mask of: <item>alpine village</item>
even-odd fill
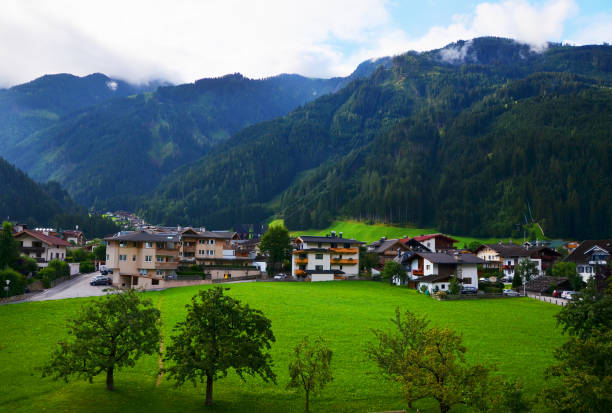
[[[612,47],[607,43],[579,45],[549,41],[538,47],[520,37],[484,36],[362,61],[346,76],[311,77],[294,74],[249,77],[236,73],[179,83],[160,76],[140,83],[126,75],[48,73],[24,83],[6,83],[0,95],[0,412],[101,412],[612,412]],[[495,5],[532,8],[533,1],[479,3],[475,14]],[[549,1],[547,7],[576,2]]]

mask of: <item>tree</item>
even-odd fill
[[[328,383],[333,380],[331,369],[332,350],[328,347],[326,342],[320,337],[316,338],[312,344],[306,335],[302,340],[295,348],[294,360],[289,365],[289,371],[290,381],[286,388],[304,388],[306,399],[305,411],[309,413],[309,402],[310,394],[314,394],[321,390]]]
[[[376,252],[367,252],[366,247],[360,245],[359,250],[359,260],[360,270],[366,272],[370,274],[373,267],[375,267],[378,263],[378,258]]]
[[[399,280],[402,285],[407,278],[407,273],[405,269],[402,265],[397,262],[391,260],[386,262],[381,274],[382,278],[387,279],[392,283],[396,280]]]
[[[551,384],[544,394],[544,398],[555,410],[563,412],[577,412],[608,411],[612,403],[612,394],[609,390],[612,386],[612,316],[612,295],[609,290],[605,295],[597,292],[594,280],[590,280],[586,288],[581,294],[582,300],[574,301],[565,306],[557,316],[558,323],[563,325],[564,332],[568,332],[570,336],[567,342],[553,352],[558,362],[547,370],[546,377]]]
[[[517,288],[523,285],[523,281],[520,275],[515,272],[515,273],[512,280],[512,287],[516,289]]]
[[[102,261],[106,260],[106,245],[104,244],[100,244],[93,249],[93,253],[95,257],[96,260]]]
[[[265,381],[276,382],[276,376],[272,369],[271,356],[267,353],[275,339],[271,327],[271,322],[261,311],[251,308],[224,294],[221,287],[201,291],[193,297],[191,305],[187,305],[187,315],[185,321],[179,322],[173,329],[178,334],[172,337],[172,343],[167,350],[165,360],[176,363],[162,370],[181,385],[190,380],[195,386],[198,379],[202,384],[206,379],[206,406],[212,405],[213,395],[213,382],[218,379],[227,376],[228,370],[233,369],[244,381],[244,374],[258,375]]]
[[[448,412],[452,406],[461,403],[473,405],[480,402],[478,388],[488,385],[490,369],[481,365],[470,365],[466,363],[464,354],[468,350],[463,346],[461,336],[449,329],[443,329],[436,327],[428,328],[429,322],[425,317],[420,317],[407,310],[403,320],[397,307],[395,318],[392,322],[397,329],[396,333],[389,333],[379,330],[373,331],[379,341],[370,345],[368,352],[369,357],[376,362],[387,378],[400,383],[406,400],[411,408],[413,402],[423,398],[430,397],[438,401],[442,413]]]
[[[0,233],[0,269],[7,267],[12,267],[18,259],[20,254],[18,245],[13,235],[12,226],[11,222],[4,221],[2,225],[2,230]]]
[[[0,297],[4,297],[7,295],[4,289],[6,286],[6,280],[10,280],[9,285],[8,296],[12,296],[22,294],[24,293],[27,284],[24,276],[10,267],[6,267],[3,269],[0,268]]]
[[[268,231],[263,236],[260,245],[260,250],[268,255],[268,264],[274,273],[279,263],[281,263],[290,257],[291,248],[289,232],[284,226],[280,225],[269,226]]]
[[[576,291],[580,290],[584,285],[582,278],[576,271],[576,264],[572,262],[557,261],[553,266],[551,272],[553,276],[560,277],[567,277],[572,289]]]
[[[133,289],[125,292],[107,295],[97,301],[82,307],[80,315],[68,323],[68,333],[74,339],[58,342],[59,348],[52,354],[50,363],[42,368],[43,377],[48,375],[56,379],[62,378],[67,382],[71,375],[91,381],[94,377],[106,371],[106,390],[114,390],[114,371],[126,366],[132,367],[143,354],[152,354],[158,352],[160,336],[159,321],[161,312],[153,306],[151,300],[143,300]]]
[[[453,295],[458,295],[461,291],[461,285],[458,280],[456,276],[452,276],[449,285],[449,293]]]
[[[534,277],[538,275],[538,271],[537,268],[536,263],[527,258],[528,259],[521,259],[516,266],[514,278],[518,276],[525,282],[530,281]]]

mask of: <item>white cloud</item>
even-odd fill
[[[581,26],[584,27],[575,34],[574,34],[573,38],[567,39],[568,43],[581,45],[588,44],[601,44],[605,42],[609,44],[612,43],[612,14],[607,14],[600,14],[588,19],[581,19]]]

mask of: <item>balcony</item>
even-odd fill
[[[31,254],[29,253],[39,254],[41,255],[45,253],[45,248],[43,247],[21,247],[21,252],[25,254]]]
[[[334,253],[343,254],[358,254],[359,251],[358,248],[330,248],[330,251]]]
[[[333,258],[335,259],[331,259],[331,264],[336,265],[354,265],[358,264],[358,260],[352,259],[345,259]]]
[[[156,255],[171,256],[176,256],[178,255],[178,251],[177,249],[173,249],[161,248],[163,249],[158,248],[157,250],[156,248]],[[191,249],[183,250],[186,251],[195,252],[195,248]]]
[[[417,269],[413,269],[412,271],[412,274],[416,276],[423,276],[424,274],[424,270],[421,268]]]
[[[591,260],[587,262],[589,263],[587,264],[592,265],[607,265],[607,261],[603,260]]]
[[[503,268],[505,270],[514,270],[515,266],[513,265],[503,265],[502,269]]]
[[[177,269],[178,265],[178,262],[155,262],[155,269]]]
[[[306,272],[307,271],[299,269],[301,270],[296,270],[295,273],[296,276],[306,276]]]
[[[295,262],[296,265],[304,265],[308,264],[308,259],[306,258],[296,258],[294,262]]]

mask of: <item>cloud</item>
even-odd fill
[[[582,28],[578,32],[574,34],[572,38],[566,39],[568,43],[581,45],[588,44],[600,44],[604,42],[609,44],[612,43],[612,14],[608,13],[602,13],[587,19],[588,18],[580,19]]]

